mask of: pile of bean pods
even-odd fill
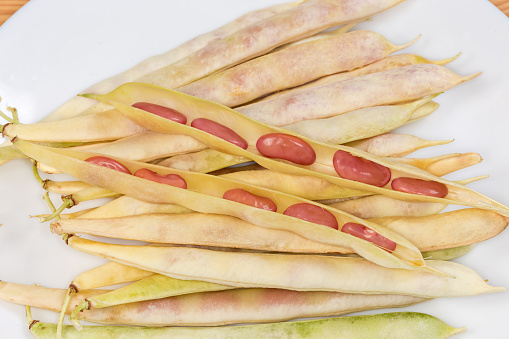
[[[479,73],[460,77],[445,66],[457,57],[436,61],[414,54],[405,54],[403,50],[418,40],[397,46],[376,32],[354,29],[358,23],[399,4],[402,0],[309,0],[284,3],[250,12],[220,28],[190,40],[164,54],[150,58],[126,72],[96,84],[70,100],[37,124],[21,124],[22,112],[0,113],[7,123],[0,128],[7,141],[0,148],[0,161],[29,158],[50,210],[36,216],[73,249],[105,259],[105,263],[75,276],[65,289],[0,281],[0,299],[27,306],[28,329],[36,338],[189,337],[225,338],[256,337],[326,338],[341,333],[341,338],[412,337],[443,338],[462,332],[427,314],[409,312],[343,317],[338,316],[365,310],[408,306],[437,298],[464,297],[503,291],[504,287],[495,287],[470,268],[450,260],[469,252],[476,244],[500,234],[509,224],[509,207],[466,186],[485,177],[451,181],[443,177],[482,161],[478,153],[454,153],[425,158],[404,157],[418,149],[448,143],[388,132],[426,117],[439,107],[433,99],[452,88],[477,77]],[[31,306],[56,312],[54,325],[33,320]],[[335,316],[327,319],[296,321],[287,320]],[[461,208],[443,213],[450,204]],[[74,179],[62,181],[61,173]]]

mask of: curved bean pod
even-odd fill
[[[389,234],[374,224],[366,224],[363,220],[337,210],[304,199],[222,178],[203,174],[180,171],[158,166],[118,159],[133,173],[142,168],[150,169],[160,174],[179,174],[188,184],[187,190],[157,183],[89,163],[84,160],[94,155],[93,153],[49,148],[18,140],[14,144],[27,155],[37,160],[41,160],[83,181],[105,189],[124,194],[152,203],[174,203],[199,212],[232,215],[263,227],[289,230],[311,240],[336,246],[353,248],[356,253],[389,267],[424,268],[420,252],[402,237],[395,234]],[[363,224],[395,242],[399,245],[394,252],[389,253],[367,241],[335,230],[282,214],[290,206],[300,203],[306,203],[315,205],[327,210],[335,216],[339,224],[350,222]],[[270,197],[278,205],[277,212],[272,212],[233,202],[222,198],[224,192],[235,188],[241,188],[259,196]]]
[[[263,101],[236,108],[237,111],[255,120],[274,126],[284,126],[304,120],[326,118],[363,108],[404,102],[419,99],[426,96],[440,93],[478,76],[480,73],[465,77],[459,76],[442,66],[431,64],[418,64],[366,75],[281,96],[271,100]]]
[[[492,210],[504,215],[509,215],[509,208],[485,196],[459,184],[436,177],[423,170],[392,161],[387,158],[380,158],[353,148],[318,143],[298,135],[254,121],[231,109],[220,105],[163,88],[142,84],[131,83],[123,85],[116,90],[105,95],[91,95],[89,96],[113,105],[127,116],[146,128],[160,132],[189,134],[205,144],[228,153],[248,157],[266,168],[288,173],[317,176],[339,185],[386,195],[404,200],[439,202],[469,206]],[[236,128],[248,145],[246,150],[242,149],[212,135],[198,131],[185,125],[175,123],[138,109],[131,107],[131,103],[139,100],[163,102],[192,119],[205,117],[232,129]],[[311,165],[290,164],[265,157],[254,147],[261,137],[273,133],[285,133],[290,136],[299,138],[312,147],[316,154],[316,161]],[[378,187],[362,182],[341,178],[334,169],[332,159],[337,152],[347,152],[353,156],[383,166],[391,171],[391,180],[383,187]],[[407,193],[391,189],[390,183],[399,178],[409,178],[429,181],[446,188],[447,194],[441,197],[435,197],[416,194],[411,190]],[[418,65],[422,67],[427,65]]]
[[[448,325],[439,319],[423,313],[401,312],[359,316],[354,316],[313,320],[227,327],[170,327],[164,328],[150,327],[146,328],[119,326],[84,326],[81,332],[69,325],[64,328],[65,338],[84,338],[107,339],[113,337],[132,337],[155,338],[167,337],[206,338],[217,339],[227,337],[231,338],[252,337],[290,337],[295,339],[332,337],[338,333],[342,333],[342,338],[347,339],[365,338],[380,336],[389,336],[395,339],[405,339],[421,337],[432,338],[446,338],[465,331],[465,328],[455,328]],[[40,339],[53,338],[56,331],[54,324],[44,323],[34,320],[29,316],[30,330],[35,337]]]
[[[284,95],[291,94],[304,90],[354,78],[360,76],[380,72],[417,64],[428,64],[444,65],[456,59],[460,55],[446,59],[437,61],[433,61],[415,54],[399,54],[387,57],[363,67],[347,72],[343,72],[324,77],[304,85],[291,89],[283,91],[261,98],[259,101],[264,101],[271,100]]]
[[[177,91],[232,107],[244,104],[264,95],[284,89],[294,87],[331,74],[355,69],[379,60],[396,51],[404,48],[411,44],[399,46],[393,45],[379,34],[368,31],[355,31],[353,32],[336,34],[300,43],[262,56],[178,88]]]
[[[322,256],[247,253],[215,251],[193,248],[175,247],[118,245],[114,244],[97,242],[73,236],[68,239],[69,246],[86,253],[125,263],[132,266],[177,278],[193,279],[239,287],[274,287],[295,290],[317,290],[356,293],[389,293],[410,295],[428,298],[462,296],[501,291],[505,288],[490,286],[473,271],[457,263],[445,261],[428,261],[428,265],[449,276],[431,274],[422,270],[390,269],[374,264],[362,258]],[[394,281],[405,282],[395,285]],[[266,274],[260,275],[261,269]]]
[[[106,324],[119,324],[147,326],[205,326],[241,323],[253,323],[283,321],[305,317],[329,316],[345,314],[365,310],[392,307],[402,307],[425,301],[428,299],[399,295],[371,295],[316,291],[306,292],[264,288],[252,288],[250,289],[235,289],[227,291],[197,293],[160,299],[137,302],[82,312],[78,314],[79,319],[91,322]],[[0,299],[7,298],[11,302],[56,311],[61,306],[65,290],[0,282]],[[66,313],[70,314],[74,306],[86,298],[95,296],[92,289],[75,294]],[[107,292],[95,290],[99,293]]]
[[[200,35],[162,54],[151,57],[141,62],[132,68],[110,78],[104,80],[86,89],[84,92],[98,92],[111,90],[125,82],[133,81],[151,72],[173,63],[185,57],[218,40],[242,29],[254,23],[290,9],[303,2],[298,0],[252,11],[243,15],[224,25],[209,32]],[[42,120],[45,121],[52,121],[70,118],[86,111],[95,113],[104,110],[104,107],[90,100],[85,99],[81,97],[74,97]]]

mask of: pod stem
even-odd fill
[[[71,196],[66,196],[62,198],[64,202],[63,203],[58,209],[54,210],[52,214],[45,218],[42,222],[46,222],[51,220],[54,218],[60,218],[60,213],[66,209],[71,207],[74,206],[74,202]]]
[[[82,329],[82,327],[78,319],[78,313],[83,311],[86,310],[90,309],[90,303],[88,300],[84,299],[81,303],[76,306],[72,312],[69,318],[69,320],[71,323],[78,331]]]
[[[62,305],[61,311],[60,312],[58,321],[57,326],[57,330],[56,337],[57,339],[61,339],[62,338],[62,334],[63,322],[65,317],[65,313],[67,309],[70,302],[71,296],[73,293],[77,293],[77,290],[75,286],[71,284],[68,288],[67,291],[66,296]]]

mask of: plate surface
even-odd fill
[[[153,55],[161,53],[195,36],[220,26],[248,11],[281,2],[276,0],[242,2],[231,0],[201,1],[148,0],[144,1],[107,0],[68,1],[62,0],[32,0],[0,28],[0,94],[4,100],[0,105],[3,111],[7,105],[17,107],[22,123],[36,122],[77,93],[98,81],[118,73]],[[404,52],[416,53],[431,59],[444,59],[462,52],[461,56],[448,67],[462,76],[482,71],[481,76],[438,97],[440,109],[431,116],[399,131],[414,134],[427,139],[456,139],[453,143],[416,152],[413,156],[420,157],[457,152],[479,152],[485,160],[480,164],[447,177],[453,180],[488,174],[490,178],[470,185],[475,189],[505,204],[509,204],[509,144],[507,140],[507,90],[509,86],[509,67],[505,58],[509,53],[509,20],[487,0],[409,0],[359,25],[355,29],[369,29],[381,33],[394,43],[405,43],[422,34],[420,40]],[[0,209],[0,280],[58,288],[65,288],[76,275],[105,261],[77,252],[67,247],[59,237],[50,233],[47,224],[41,224],[31,216],[49,211],[41,198],[43,192],[33,178],[30,164],[25,161],[12,161],[0,167],[0,185],[2,192]],[[467,326],[467,332],[460,338],[507,338],[509,333],[506,323],[509,315],[509,294],[504,292],[474,297],[436,300],[404,309],[429,313],[456,327]],[[494,286],[509,286],[509,234],[503,233],[497,237],[479,245],[470,253],[457,261],[474,269]],[[0,301],[0,338],[29,338],[23,307]],[[34,318],[56,323],[57,314],[34,309]]]

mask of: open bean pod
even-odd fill
[[[85,95],[113,105],[120,111],[141,126],[157,132],[187,134],[212,148],[249,158],[266,168],[281,172],[322,177],[331,182],[342,186],[385,195],[403,200],[438,202],[475,207],[491,210],[509,217],[509,208],[485,196],[459,184],[439,178],[423,170],[385,158],[380,158],[359,150],[340,145],[335,146],[314,141],[288,131],[260,123],[224,106],[160,87],[136,83],[128,83],[105,95]],[[141,109],[131,106],[140,102],[154,104],[169,108],[186,117],[187,124],[179,123],[157,115],[152,108]]]
[[[362,256],[382,266],[407,269],[422,268],[428,269],[418,249],[402,237],[361,219],[335,209],[304,199],[271,190],[205,174],[181,171],[144,163],[111,158],[118,171],[89,161],[98,155],[94,153],[50,148],[19,140],[14,140],[14,145],[29,157],[47,163],[63,172],[92,185],[154,203],[174,203],[198,212],[231,215],[260,226],[291,231],[311,240],[341,247],[347,247]],[[152,179],[167,175],[177,175],[186,183],[187,189],[145,179]],[[131,174],[143,169],[157,173],[151,177],[139,177]]]

